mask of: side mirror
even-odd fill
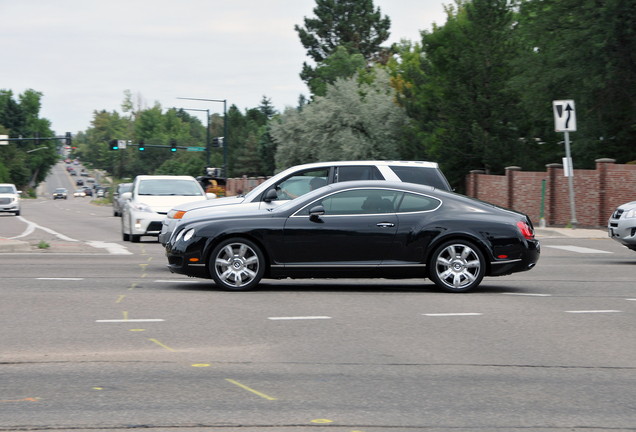
[[[269,189],[265,194],[265,195],[263,199],[264,202],[270,202],[276,200],[278,197],[278,193],[277,195],[276,189]]]
[[[216,194],[212,193],[207,193],[205,194],[207,199],[213,199],[217,198]]]
[[[314,207],[313,207],[309,210],[310,220],[314,222],[316,222],[320,220],[320,216],[324,215],[325,211],[324,207],[322,205],[318,205]]]
[[[132,198],[132,193],[130,192],[126,192],[120,195],[123,200],[128,200]]]

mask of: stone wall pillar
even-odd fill
[[[547,178],[546,192],[547,196],[546,209],[545,209],[548,215],[546,219],[548,225],[554,225],[556,222],[556,200],[557,196],[556,189],[556,174],[557,169],[562,169],[564,165],[556,163],[551,164],[547,164],[546,167],[548,175]]]
[[[598,226],[603,226],[606,224],[609,217],[607,214],[608,210],[607,209],[608,200],[607,193],[607,177],[608,165],[615,164],[615,159],[605,158],[595,160],[596,167],[599,177],[598,181],[599,197],[598,208],[596,217]]]
[[[521,167],[515,166],[505,167],[506,174],[507,186],[507,203],[506,207],[510,209],[514,209],[514,173],[521,170]]]

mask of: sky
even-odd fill
[[[125,90],[129,90],[142,108],[158,103],[165,109],[174,107],[223,113],[223,103],[183,100],[177,98],[226,100],[228,108],[234,104],[242,111],[259,106],[265,95],[279,112],[287,106],[296,106],[300,94],[309,95],[306,85],[299,77],[303,62],[311,63],[293,25],[304,26],[304,17],[314,17],[315,0],[55,0],[0,0],[0,89],[11,90],[15,98],[29,88],[43,93],[40,117],[49,119],[56,134],[84,131],[90,127],[94,111],[122,111]],[[391,36],[384,46],[405,39],[419,43],[421,30],[430,30],[433,23],[443,25],[447,19],[443,4],[452,4],[453,0],[375,0],[373,4],[391,19]],[[205,112],[189,111],[205,124]]]

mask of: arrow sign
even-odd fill
[[[573,100],[561,100],[559,101],[553,101],[553,106],[555,122],[555,132],[572,132],[576,131],[576,122],[575,105]]]

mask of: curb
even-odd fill
[[[23,252],[30,251],[31,247],[29,243],[23,241],[4,239],[0,239],[0,252]]]

